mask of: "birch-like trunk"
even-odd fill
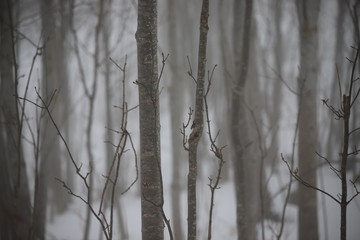
[[[141,204],[142,226],[142,240],[160,240],[164,238],[163,230],[164,226],[161,211],[162,199],[161,164],[160,141],[159,93],[159,88],[157,50],[157,0],[138,0],[138,22],[136,36],[138,55],[138,78],[137,82],[139,91],[140,131],[140,142]]]

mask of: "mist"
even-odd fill
[[[360,174],[359,144],[360,140],[359,57],[360,35],[359,21],[360,7],[358,1],[326,0],[205,0],[201,1],[151,0],[2,0],[0,4],[0,189],[0,239],[144,239],[299,239],[358,239],[360,216],[359,178]]]

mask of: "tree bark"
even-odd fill
[[[209,29],[208,25],[209,9],[209,0],[202,0],[202,6],[200,20],[200,35],[199,39],[198,62],[198,70],[196,84],[195,107],[195,113],[194,120],[192,126],[192,131],[188,140],[189,144],[189,162],[188,185],[188,240],[195,240],[197,237],[197,214],[196,193],[197,171],[197,158],[198,144],[201,138],[203,130],[203,122],[204,100],[204,83],[206,67],[206,56],[207,38],[207,34]]]
[[[140,155],[141,177],[141,193],[142,237],[143,240],[160,240],[164,238],[163,230],[164,226],[161,212],[162,198],[161,160],[160,147],[160,128],[159,105],[159,89],[157,47],[157,0],[138,0],[138,23],[135,37],[136,37],[138,53],[138,81],[137,81],[139,92],[140,130]]]
[[[316,162],[317,130],[316,117],[317,113],[316,106],[316,97],[318,65],[318,56],[317,52],[318,46],[318,26],[317,24],[320,7],[320,0],[305,0],[297,2],[298,15],[300,26],[300,73],[298,81],[299,97],[299,125],[298,148],[299,170],[299,176],[310,184],[316,186]],[[315,240],[319,238],[318,227],[317,192],[299,184],[299,205],[298,222],[299,226],[298,231],[299,240],[311,239]]]
[[[349,154],[348,155],[349,141],[349,131],[350,133],[349,127],[350,111],[351,95],[351,91],[349,96],[344,95],[343,106],[344,111],[344,115],[343,144],[343,148],[341,156],[341,166],[340,170],[341,182],[341,202],[340,207],[341,205],[340,230],[340,240],[346,240],[347,218],[347,207],[348,203],[347,196],[348,189],[347,188],[347,172],[346,174],[347,166],[347,162]]]

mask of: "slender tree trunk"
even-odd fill
[[[15,43],[13,37],[13,28],[12,11],[14,4],[9,0],[0,2],[0,14],[1,18],[0,23],[0,82],[0,150],[0,187],[1,191],[0,198],[0,239],[27,239],[29,235],[31,216],[30,196],[27,181],[28,181],[26,172],[24,159],[22,155],[21,140],[21,126],[17,106],[17,84],[16,49]]]
[[[316,159],[317,133],[316,114],[317,116],[316,103],[316,97],[318,65],[318,56],[317,52],[318,48],[318,29],[317,24],[320,7],[320,0],[303,0],[297,2],[298,14],[300,26],[300,73],[298,81],[299,97],[299,127],[298,148],[299,170],[299,175],[311,185],[316,186]],[[312,239],[319,239],[318,225],[317,192],[299,184],[299,205],[298,222],[299,226],[298,230],[299,240]]]
[[[247,116],[248,109],[247,111],[245,104],[245,93],[244,89],[247,78],[250,46],[252,14],[252,0],[248,0],[244,2],[245,8],[239,0],[235,0],[234,5],[234,34],[233,38],[235,63],[234,65],[235,71],[234,75],[235,81],[232,91],[232,101],[231,125],[233,129],[231,136],[233,151],[233,156],[236,198],[236,207],[238,239],[255,239],[255,226],[252,226],[249,211],[247,211],[248,203],[246,202],[247,198],[246,194],[250,194],[246,185],[246,172],[245,168],[246,164],[246,148],[249,143],[249,138]],[[241,13],[243,9],[244,15]]]
[[[347,240],[347,206],[353,199],[348,200],[348,188],[347,186],[348,182],[347,169],[349,157],[358,154],[356,143],[356,136],[352,136],[352,138],[355,138],[355,142],[354,147],[355,151],[349,153],[350,137],[351,135],[356,134],[356,130],[359,128],[353,127],[353,130],[350,129],[351,114],[354,114],[357,108],[355,100],[357,99],[360,88],[353,90],[355,85],[356,80],[355,73],[357,62],[359,59],[359,50],[360,44],[359,42],[354,62],[352,63],[353,67],[351,72],[349,88],[347,96],[344,93],[343,97],[341,109],[343,121],[343,143],[341,157],[340,179],[341,179],[341,195],[340,203],[341,211],[340,240]],[[350,180],[353,183],[357,193],[359,193],[355,186],[358,176],[355,175],[356,180],[353,182]],[[353,161],[356,159],[352,159]]]
[[[138,0],[138,22],[136,36],[138,55],[138,81],[140,117],[140,154],[141,176],[141,191],[142,237],[143,240],[162,240],[164,236],[163,230],[164,226],[161,212],[162,198],[161,160],[160,145],[160,128],[159,105],[159,88],[157,50],[157,0]]]
[[[201,138],[203,130],[204,92],[204,86],[206,66],[206,58],[207,38],[207,34],[209,29],[208,25],[209,9],[209,0],[203,0],[202,5],[200,20],[200,35],[199,39],[198,62],[198,69],[196,86],[195,105],[195,115],[194,120],[192,126],[192,131],[189,138],[189,162],[188,185],[188,240],[193,240],[197,239],[197,214],[196,193],[197,171],[197,164],[198,144]]]
[[[346,71],[340,71],[345,68],[344,62],[345,56],[345,51],[344,46],[346,46],[345,41],[344,27],[345,17],[346,1],[338,0],[337,13],[335,43],[335,63],[336,69],[333,76],[330,89],[331,93],[330,96],[334,96],[330,100],[338,102],[340,100],[335,96],[339,96],[339,82],[343,79],[348,79],[348,76],[346,75]],[[340,141],[342,133],[342,129],[337,124],[338,120],[334,118],[329,119],[330,123],[326,128],[331,130],[327,132],[325,139],[325,144],[321,147],[324,147],[327,156],[334,156],[338,154],[341,150],[341,143]],[[320,197],[321,199],[321,205],[323,215],[324,235],[325,239],[328,239],[328,218],[327,207],[325,203],[327,197],[322,194]],[[321,176],[320,184],[322,184],[324,177],[320,174],[319,179]]]
[[[102,29],[102,34],[104,46],[105,58],[105,100],[106,122],[106,127],[113,130],[113,115],[111,110],[113,105],[114,97],[113,99],[113,94],[111,78],[111,63],[108,57],[111,57],[110,42],[110,36],[112,24],[108,15],[109,15],[111,8],[111,3],[107,3],[105,9],[104,19],[104,23]],[[116,211],[118,219],[118,231],[121,240],[128,240],[128,234],[125,225],[124,217],[122,211],[122,204],[119,198],[116,205],[111,206],[111,191],[112,190],[108,189],[105,200],[105,204],[104,209],[110,208],[110,211]],[[106,143],[106,153],[107,169],[111,169],[111,163],[114,156],[114,148],[110,143]],[[105,138],[108,141],[113,142],[113,135],[111,130],[107,130]],[[113,171],[109,179],[114,179],[115,175]],[[116,199],[121,197],[116,193]]]
[[[341,158],[341,168],[340,172],[341,178],[341,190],[342,188],[341,197],[341,216],[340,235],[340,239],[342,240],[346,240],[347,218],[347,204],[348,206],[347,197],[347,172],[346,174],[347,166],[347,162],[349,154],[348,155],[349,141],[349,134],[350,130],[349,129],[350,109],[351,97],[351,92],[349,97],[344,95],[343,103],[344,115],[343,143],[343,148]]]

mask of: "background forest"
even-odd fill
[[[360,162],[359,156],[360,128],[359,78],[360,2],[355,0],[148,0],[0,0],[0,239],[215,239],[340,239],[359,240],[360,204],[359,190]]]

